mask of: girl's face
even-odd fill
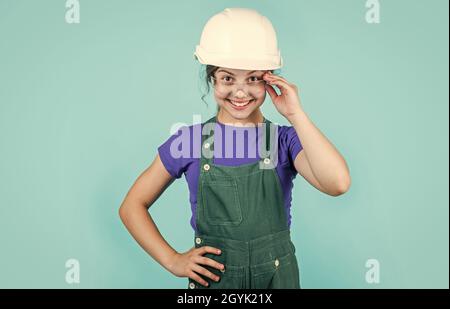
[[[219,106],[220,112],[225,113],[228,119],[233,119],[237,121],[249,118],[254,112],[259,110],[259,107],[263,104],[266,95],[265,82],[262,77],[266,71],[256,71],[222,68],[218,68],[213,77],[214,93],[216,101]]]

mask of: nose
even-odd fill
[[[247,97],[246,93],[241,89],[238,89],[235,95],[237,99],[238,98],[242,98]]]

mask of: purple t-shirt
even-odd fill
[[[189,126],[181,127],[177,132],[169,137],[158,149],[159,155],[163,164],[170,175],[178,180],[184,173],[189,188],[192,216],[190,221],[192,228],[196,231],[195,215],[197,204],[197,192],[200,169],[200,162],[202,123]],[[228,166],[237,166],[256,162],[261,159],[259,149],[265,131],[262,126],[250,127],[240,127],[227,125],[217,122],[215,126],[213,164]],[[297,174],[294,164],[295,158],[303,148],[294,128],[290,126],[277,126],[278,140],[278,152],[276,169],[282,188],[289,228],[291,223],[291,216],[290,211],[292,196],[293,180]],[[217,130],[221,130],[222,134],[217,134]]]

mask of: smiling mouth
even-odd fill
[[[226,100],[232,104],[232,105],[240,108],[244,107],[248,105],[254,101],[254,99],[243,101],[236,101],[229,99]]]

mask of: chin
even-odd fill
[[[251,114],[258,108],[247,109],[240,111],[235,110],[232,108],[228,107],[224,109],[226,110],[226,112],[233,118],[241,120],[243,120],[250,117]]]

